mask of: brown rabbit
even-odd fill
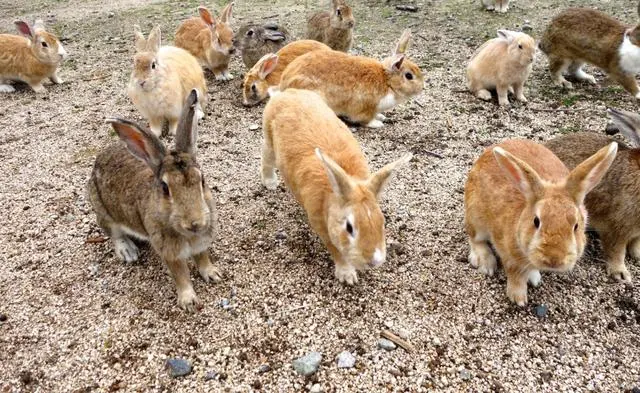
[[[507,277],[507,295],[511,301],[521,306],[527,304],[527,281],[536,286],[541,282],[540,270],[562,272],[571,270],[584,251],[587,213],[583,203],[585,197],[601,180],[614,160],[617,149],[616,143],[609,144],[584,161],[570,172],[552,152],[540,144],[525,140],[509,140],[487,149],[474,164],[469,174],[465,188],[465,225],[469,238],[470,249],[469,262],[483,273],[489,275],[494,273],[497,263],[489,243],[493,245],[504,267]]]
[[[215,238],[217,229],[217,214],[212,193],[204,180],[204,175],[196,160],[197,121],[195,112],[198,104],[198,92],[194,89],[187,98],[177,131],[175,150],[167,151],[162,143],[153,133],[126,120],[108,119],[121,140],[125,142],[112,145],[98,155],[87,187],[88,197],[95,211],[99,225],[111,236],[117,255],[126,262],[138,260],[138,250],[132,239],[147,240],[167,266],[176,284],[178,305],[188,311],[201,304],[192,287],[187,261],[193,257],[203,280],[216,282],[221,280],[221,271],[211,263],[208,248]]]
[[[232,10],[234,3],[230,2],[221,12],[219,20],[216,20],[207,8],[203,6],[198,7],[199,17],[190,18],[182,23],[176,32],[175,41],[175,45],[188,51],[199,61],[201,65],[213,72],[217,80],[228,80],[233,79],[233,75],[229,73],[228,68],[231,56],[235,51],[233,44],[233,32],[230,25]]]
[[[554,18],[544,33],[539,47],[549,57],[549,67],[555,84],[567,88],[572,88],[572,84],[562,76],[567,69],[576,79],[596,84],[595,78],[582,70],[583,63],[590,63],[606,71],[610,77],[619,83],[631,94],[640,99],[640,91],[634,75],[640,72],[640,26],[631,27],[620,22],[600,11],[583,8],[571,8],[564,11]]]
[[[589,216],[589,226],[599,234],[607,261],[607,273],[616,280],[631,281],[631,275],[625,264],[626,249],[636,260],[640,258],[640,118],[638,114],[613,109],[609,109],[608,113],[620,130],[632,143],[632,149],[622,144],[610,169],[600,184],[587,196],[585,203]],[[570,168],[599,149],[615,140],[597,133],[580,132],[561,136],[548,141],[545,145],[551,150]]]
[[[276,166],[288,187],[306,211],[311,228],[316,232],[328,249],[335,264],[335,275],[341,283],[354,284],[358,281],[357,271],[380,265],[386,260],[386,247],[384,229],[384,217],[377,200],[394,170],[411,159],[410,154],[384,167],[372,175],[358,143],[350,131],[317,94],[306,90],[289,89],[273,96],[264,109],[263,128],[264,134],[261,175],[264,186],[269,189],[277,188]]]
[[[243,85],[243,105],[248,106],[256,105],[268,97],[270,88],[277,88],[280,83],[282,73],[291,62],[302,55],[317,50],[331,50],[327,45],[313,40],[299,40],[291,43],[282,48],[275,54],[269,54],[265,55],[246,73]]]
[[[235,35],[234,40],[234,47],[238,48],[241,52],[242,59],[245,66],[250,70],[264,55],[275,53],[291,42],[291,37],[286,28],[274,22],[268,22],[263,24],[251,23],[242,26]]]
[[[405,57],[411,34],[410,30],[405,30],[394,50],[393,54],[381,62],[371,58],[350,55],[336,51],[314,51],[299,57],[286,68],[281,78],[280,87],[281,92],[288,88],[306,89],[315,91],[323,97],[336,114],[348,118],[351,122],[360,123],[371,128],[383,127],[382,120],[386,119],[382,113],[419,94],[423,90],[424,78],[418,66]]]
[[[326,44],[333,49],[338,51],[347,52],[350,50],[353,42],[353,29],[355,25],[355,20],[350,6],[348,6],[344,0],[332,0],[332,11],[327,11],[319,12],[310,17],[307,26],[307,38],[321,42]]]

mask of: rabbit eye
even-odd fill
[[[352,224],[348,221],[346,223],[346,230],[349,234],[349,235],[353,237],[353,228]]]
[[[45,42],[43,42],[41,43],[42,47],[47,48],[48,46],[49,45]]]
[[[170,195],[170,191],[167,183],[163,181],[162,180],[161,185],[163,193],[166,197],[169,197]]]
[[[151,67],[151,69],[155,69],[156,67],[156,62],[154,62],[156,61],[152,62]]]
[[[341,15],[341,10],[339,9],[336,10],[336,14],[339,18]]]
[[[254,32],[253,30],[248,30],[246,34],[246,35],[250,37],[253,36]]]
[[[540,224],[540,219],[536,216],[534,219],[534,225],[536,229],[539,229],[541,222]]]
[[[574,231],[575,233],[578,229],[578,225],[577,222],[574,226]]]
[[[255,84],[252,84],[251,87],[252,92],[255,93],[257,89]]]
[[[523,49],[523,47],[520,43],[518,46],[519,49]]]
[[[205,187],[205,180],[203,175],[201,179],[201,183],[203,190]]]
[[[408,80],[413,80],[414,77],[412,73],[408,72],[405,74],[405,78]]]

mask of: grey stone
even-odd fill
[[[317,384],[312,385],[311,389],[308,391],[311,393],[322,393],[323,391],[323,390],[320,384],[316,383]]]
[[[378,342],[378,347],[385,350],[390,351],[395,350],[397,347],[395,343],[387,339],[383,338],[380,338]]]
[[[258,369],[258,371],[256,371],[260,374],[263,374],[268,372],[271,371],[271,366],[268,364],[262,364]]]
[[[317,371],[322,360],[322,355],[318,352],[312,352],[304,356],[293,361],[293,367],[298,374],[305,376],[309,376],[313,374]]]
[[[251,124],[249,127],[250,130],[253,131],[257,130],[259,129],[259,125],[257,124]]]
[[[184,376],[192,372],[192,365],[187,361],[183,359],[175,358],[166,360],[166,367],[169,371],[170,375],[174,378]]]
[[[355,356],[348,351],[343,351],[338,355],[336,359],[337,361],[337,367],[340,368],[350,368],[354,367],[356,360]]]
[[[548,312],[548,306],[547,306],[543,304],[536,306],[534,309],[534,313],[537,317],[542,318],[546,317]]]
[[[471,373],[467,370],[463,368],[459,371],[459,375],[462,380],[470,380],[471,378]]]
[[[214,369],[213,371],[209,371],[205,374],[204,379],[206,381],[215,380],[218,375],[218,374]]]

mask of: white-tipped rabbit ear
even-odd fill
[[[215,26],[216,22],[215,18],[207,8],[203,6],[199,6],[197,10],[201,18],[207,25],[211,26]]]
[[[45,30],[45,26],[43,20],[39,19],[37,19],[34,23],[33,27],[35,31],[36,30]]]
[[[197,131],[196,107],[198,104],[198,92],[196,89],[192,89],[185,102],[177,128],[176,135],[176,151],[192,154],[196,153]]]
[[[15,20],[14,23],[19,33],[26,37],[31,39],[34,35],[32,30],[28,23],[21,20]]]
[[[258,75],[260,79],[264,80],[270,73],[274,71],[277,66],[278,62],[278,55],[274,54],[266,54],[260,61],[260,67]]]
[[[640,147],[640,115],[626,111],[610,108],[606,111],[610,117],[623,135],[630,140],[631,140],[634,147]]]
[[[333,191],[337,195],[347,200],[353,189],[353,185],[351,180],[344,170],[334,161],[330,158],[324,155],[318,147],[314,151],[323,164]]]
[[[582,205],[585,197],[592,189],[596,187],[605,175],[615,158],[618,146],[616,142],[612,142],[584,161],[571,171],[567,180],[566,187],[570,194],[578,205]]]
[[[541,196],[544,190],[544,186],[541,179],[535,170],[526,163],[511,154],[500,147],[494,147],[493,152],[494,156],[502,170],[506,173],[516,186],[521,193],[529,200],[535,200]]]
[[[232,11],[234,3],[235,2],[231,2],[226,6],[225,6],[221,13],[220,19],[222,23],[230,23],[232,15]]]
[[[379,170],[370,177],[367,182],[367,186],[376,197],[379,197],[385,186],[388,182],[392,174],[402,166],[407,164],[411,160],[413,156],[412,154],[408,154],[397,160],[388,164]]]
[[[391,72],[398,72],[401,68],[406,55],[403,54],[395,54],[390,57],[386,59],[384,63],[385,63],[387,70]]]
[[[161,43],[161,31],[159,26],[155,26],[151,31],[148,38],[147,43],[147,51],[155,53],[160,49]]]
[[[407,51],[409,47],[411,36],[411,31],[410,29],[406,29],[402,34],[399,40],[394,49],[393,55],[394,54],[405,54]]]
[[[504,39],[508,41],[506,42],[510,42],[514,40],[516,36],[516,33],[508,30],[498,30],[497,33],[498,37]]]
[[[142,52],[146,51],[147,42],[141,30],[139,25],[135,25],[133,26],[134,30],[134,41],[135,47],[138,52]]]
[[[115,118],[109,118],[105,121],[111,125],[120,139],[125,142],[127,148],[132,155],[144,162],[156,173],[158,170],[166,153],[164,146],[157,137],[150,132],[141,128],[136,124],[127,120]]]

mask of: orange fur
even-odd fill
[[[384,217],[376,200],[384,183],[398,165],[408,162],[410,155],[385,167],[371,176],[368,166],[356,140],[348,129],[316,93],[305,90],[290,89],[274,96],[265,108],[263,123],[264,137],[262,159],[262,181],[266,187],[272,189],[277,186],[275,168],[277,167],[286,184],[307,213],[310,225],[327,247],[335,263],[336,277],[341,281],[352,284],[357,281],[357,271],[383,262],[386,251],[384,235]],[[353,237],[347,232],[350,225],[352,229]]]
[[[535,285],[539,284],[541,270],[564,271],[571,270],[584,251],[586,212],[583,203],[586,194],[595,187],[605,174],[613,161],[617,148],[615,144],[604,147],[570,172],[552,152],[540,144],[524,140],[510,140],[487,149],[474,164],[469,174],[465,189],[465,225],[470,245],[470,262],[484,273],[490,275],[496,270],[496,260],[489,246],[493,245],[505,269],[507,277],[507,294],[510,300],[520,305],[527,304],[527,282],[531,281]]]

